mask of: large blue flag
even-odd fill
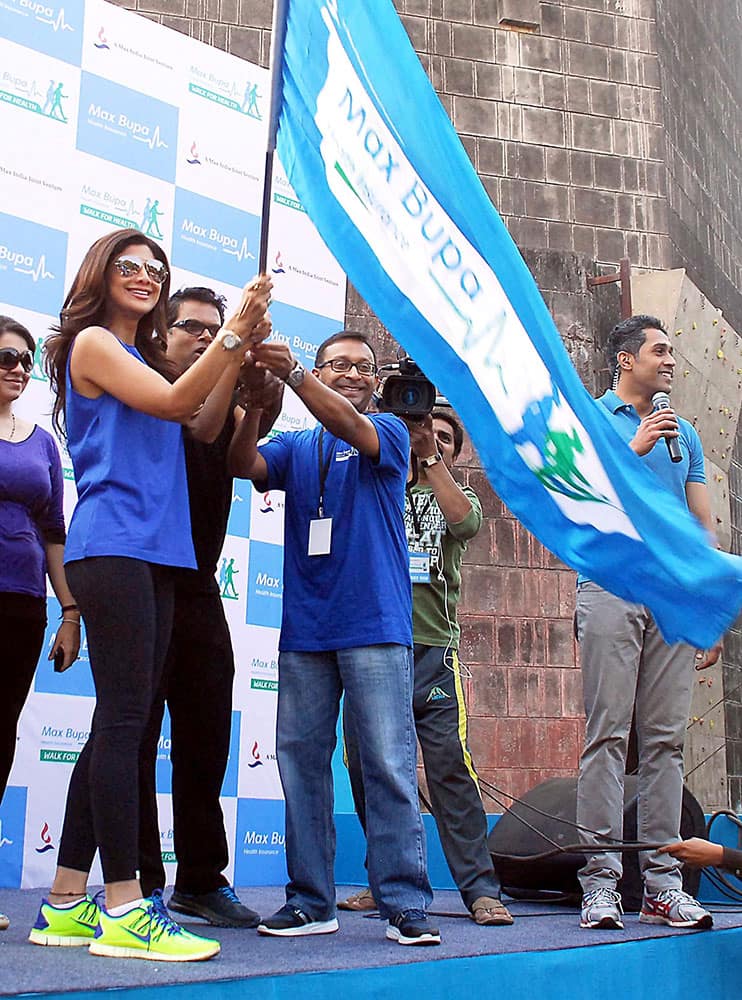
[[[733,621],[742,603],[742,559],[715,551],[697,521],[665,490],[614,430],[605,411],[583,388],[532,277],[481,184],[406,35],[390,0],[288,0],[277,149],[289,178],[319,232],[362,296],[460,414],[495,490],[526,527],[565,562],[615,594],[649,606],[667,641],[683,640],[700,647],[710,646]]]

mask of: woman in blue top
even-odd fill
[[[170,637],[173,599],[172,567],[194,567],[181,425],[194,415],[222,376],[232,378],[247,348],[268,335],[269,278],[260,277],[245,288],[239,308],[201,357],[175,382],[165,377],[166,308],[169,290],[168,261],[160,245],[135,230],[118,230],[98,240],[88,251],[62,309],[57,333],[46,340],[47,366],[55,396],[54,419],[64,423],[78,491],[65,552],[67,577],[85,621],[96,696],[91,734],[72,773],[54,883],[29,938],[36,944],[89,945],[92,954],[180,961],[208,958],[219,951],[219,943],[190,934],[171,920],[159,896],[143,900],[138,880],[138,782],[139,750]],[[100,852],[105,885],[105,905],[100,907],[86,895],[87,878],[96,850]]]
[[[42,646],[46,627],[46,573],[64,612],[49,658],[61,651],[63,668],[69,666],[78,654],[80,635],[79,612],[67,584],[63,566],[65,532],[63,514],[63,482],[59,451],[50,433],[17,415],[12,408],[27,386],[34,363],[35,341],[26,327],[9,316],[0,316],[0,633],[3,637],[2,676],[0,683],[0,802],[4,795],[15,752],[18,720],[27,696]],[[8,926],[8,919],[0,913],[0,930]]]

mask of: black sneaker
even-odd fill
[[[275,936],[298,936],[332,933],[338,931],[338,922],[336,918],[323,921],[315,920],[296,907],[287,903],[272,916],[260,922],[257,929],[259,934]]]
[[[175,889],[168,904],[170,909],[179,913],[203,918],[213,926],[243,928],[255,928],[260,922],[260,915],[243,904],[230,886],[223,886],[218,889],[207,893],[197,894],[184,893]]]
[[[424,911],[411,909],[396,914],[390,919],[386,931],[386,937],[402,945],[438,945],[442,942],[439,929],[430,923]]]

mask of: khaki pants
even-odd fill
[[[665,644],[648,608],[615,597],[590,581],[578,586],[576,618],[582,672],[586,720],[585,744],[580,764],[577,799],[577,821],[580,826],[617,840],[622,840],[624,777],[629,730],[635,710],[639,761],[638,776],[637,835],[640,842],[667,843],[679,839],[683,781],[683,747],[692,691],[694,650],[685,644]],[[666,854],[651,851],[640,853],[639,860],[646,892],[652,895],[669,888],[683,888],[679,862]],[[623,871],[620,853],[607,853],[590,856],[578,875],[584,892],[601,887],[614,889]],[[580,839],[586,843],[597,840],[581,830]]]

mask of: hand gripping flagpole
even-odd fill
[[[262,206],[258,274],[265,274],[267,269],[268,237],[272,191],[273,160],[276,147],[279,114],[282,98],[282,82],[283,56],[289,0],[275,0],[274,5],[270,57],[270,95],[269,118]]]

